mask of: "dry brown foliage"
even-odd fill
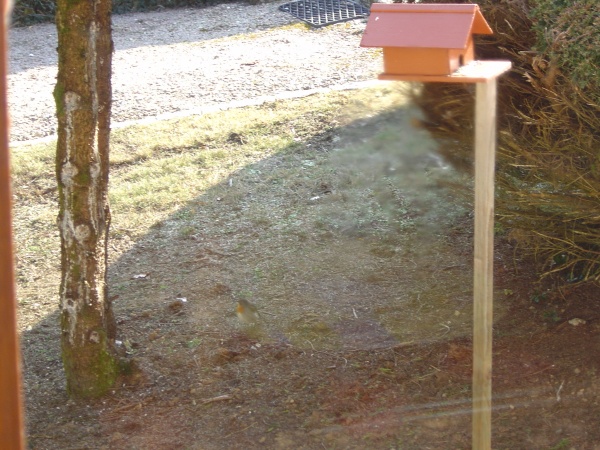
[[[584,90],[575,83],[551,55],[564,43],[565,33],[554,33],[554,44],[542,52],[536,51],[536,35],[531,17],[530,2],[523,0],[485,0],[478,3],[496,35],[478,40],[478,59],[511,59],[514,69],[499,81],[497,196],[497,214],[503,226],[512,229],[511,237],[520,236],[515,240],[521,249],[536,255],[543,264],[542,274],[563,272],[569,282],[600,279],[600,135],[600,108],[592,83]],[[466,85],[434,84],[430,83],[415,91],[414,99],[423,111],[425,126],[444,142],[443,153],[458,166],[469,167],[472,157],[473,113],[473,87]]]

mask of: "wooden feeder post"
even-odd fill
[[[492,362],[493,282],[494,180],[496,136],[497,78],[511,69],[511,61],[475,61],[472,34],[493,34],[476,4],[373,4],[361,45],[365,47],[382,47],[384,56],[384,72],[378,78],[385,80],[458,83],[476,83],[475,132],[475,207],[474,266],[474,303],[472,404],[473,408],[472,433],[472,450],[491,450]]]
[[[6,80],[7,72],[7,26],[10,14],[9,0],[2,0],[2,16],[0,20],[0,445],[3,449],[20,450],[24,448],[24,437],[22,412],[21,389],[20,357],[16,323],[16,299],[15,292],[11,216],[11,207],[12,201],[10,187],[10,172],[8,150],[8,125],[7,86]]]

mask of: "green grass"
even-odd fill
[[[111,142],[110,200],[113,218],[112,239],[137,238],[181,208],[196,204],[218,201],[229,206],[236,204],[252,190],[255,194],[282,190],[267,203],[254,208],[249,217],[254,226],[278,225],[293,229],[293,222],[275,216],[267,210],[279,202],[286,203],[305,196],[330,176],[333,169],[322,164],[327,158],[324,148],[331,148],[334,134],[363,117],[368,104],[368,115],[393,110],[404,102],[404,94],[399,89],[380,88],[361,91],[338,92],[301,99],[275,102],[256,107],[243,108],[125,128],[113,131]],[[30,262],[56,253],[57,241],[56,218],[55,142],[19,147],[12,152],[13,188],[16,200],[15,227],[19,251]],[[182,215],[169,219],[182,222],[182,235],[192,235],[198,227],[187,220],[175,220]],[[262,167],[259,163],[275,158],[273,167]]]
[[[392,267],[405,251],[409,236],[415,234],[415,220],[427,220],[427,214],[413,207],[436,209],[434,203],[447,201],[425,170],[413,170],[434,147],[425,131],[411,127],[412,112],[401,85],[390,84],[357,91],[337,92],[152,123],[115,130],[112,134],[110,185],[109,189],[112,217],[108,253],[113,262],[139,244],[163,256],[190,242],[219,242],[234,252],[248,255],[239,271],[239,284],[253,296],[295,295],[290,282],[290,266],[294,266],[293,276],[327,284],[332,274],[350,273],[359,280],[368,277],[383,257]],[[25,296],[38,294],[41,285],[47,286],[49,295],[55,295],[59,261],[59,241],[55,219],[57,211],[53,144],[19,147],[12,156],[15,191],[15,232],[19,258],[18,270],[20,287]],[[302,322],[300,338],[314,343],[329,341],[329,334],[319,334]],[[294,305],[315,301],[315,311],[320,307],[321,293],[307,292],[293,298]],[[176,284],[185,285],[189,270],[187,265],[173,272]],[[143,265],[170,273],[170,268],[159,269],[150,254]],[[441,227],[447,219],[437,215],[434,222]],[[366,289],[378,289],[375,283],[367,283]],[[127,286],[112,286],[122,294]],[[156,289],[170,290],[172,283]],[[241,289],[231,285],[234,293]]]
[[[403,102],[403,93],[385,88],[377,88],[358,92],[337,92],[295,100],[275,102],[258,107],[249,107],[116,130],[112,133],[110,199],[115,223],[120,228],[127,228],[135,234],[144,233],[148,227],[199,196],[212,190],[212,197],[222,197],[225,204],[245,194],[243,187],[233,185],[231,189],[217,188],[235,174],[253,181],[267,190],[277,186],[301,196],[317,182],[314,175],[323,178],[330,174],[318,174],[319,170],[326,172],[332,169],[322,167],[323,159],[318,153],[320,147],[330,146],[336,130],[368,115],[393,109]],[[45,198],[54,193],[54,143],[17,148],[12,154],[14,183],[18,198],[25,200],[30,196],[32,186],[43,193]],[[258,162],[275,155],[297,161],[298,166],[287,170],[261,173],[255,166]],[[270,222],[269,218],[256,214],[255,220]],[[351,179],[352,173],[341,174]],[[303,156],[307,151],[316,153]]]

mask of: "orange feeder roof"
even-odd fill
[[[467,47],[472,34],[493,34],[492,30],[481,13],[478,5],[474,4],[384,4],[374,3],[371,7],[371,12],[360,46],[365,47],[431,48],[462,49]]]

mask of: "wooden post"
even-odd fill
[[[497,78],[511,69],[511,61],[474,61],[448,76],[432,75],[398,75],[380,74],[379,78],[385,80],[455,83],[476,83],[475,128],[475,225],[474,248],[474,313],[472,403],[473,409],[472,432],[472,450],[491,450],[492,368],[493,285],[494,188],[496,125]]]
[[[12,203],[10,183],[8,119],[6,71],[7,39],[7,27],[10,10],[8,0],[2,0],[2,16],[0,20],[0,446],[7,449],[22,450],[24,446],[23,419],[22,413],[20,357],[16,321],[16,300],[15,291],[11,215],[11,207]]]
[[[495,77],[487,81],[476,83],[475,132],[475,208],[474,263],[474,324],[473,347],[473,435],[472,446],[473,450],[491,450],[492,360],[493,292],[493,243],[494,221],[494,182],[496,131],[496,100],[497,82]]]

